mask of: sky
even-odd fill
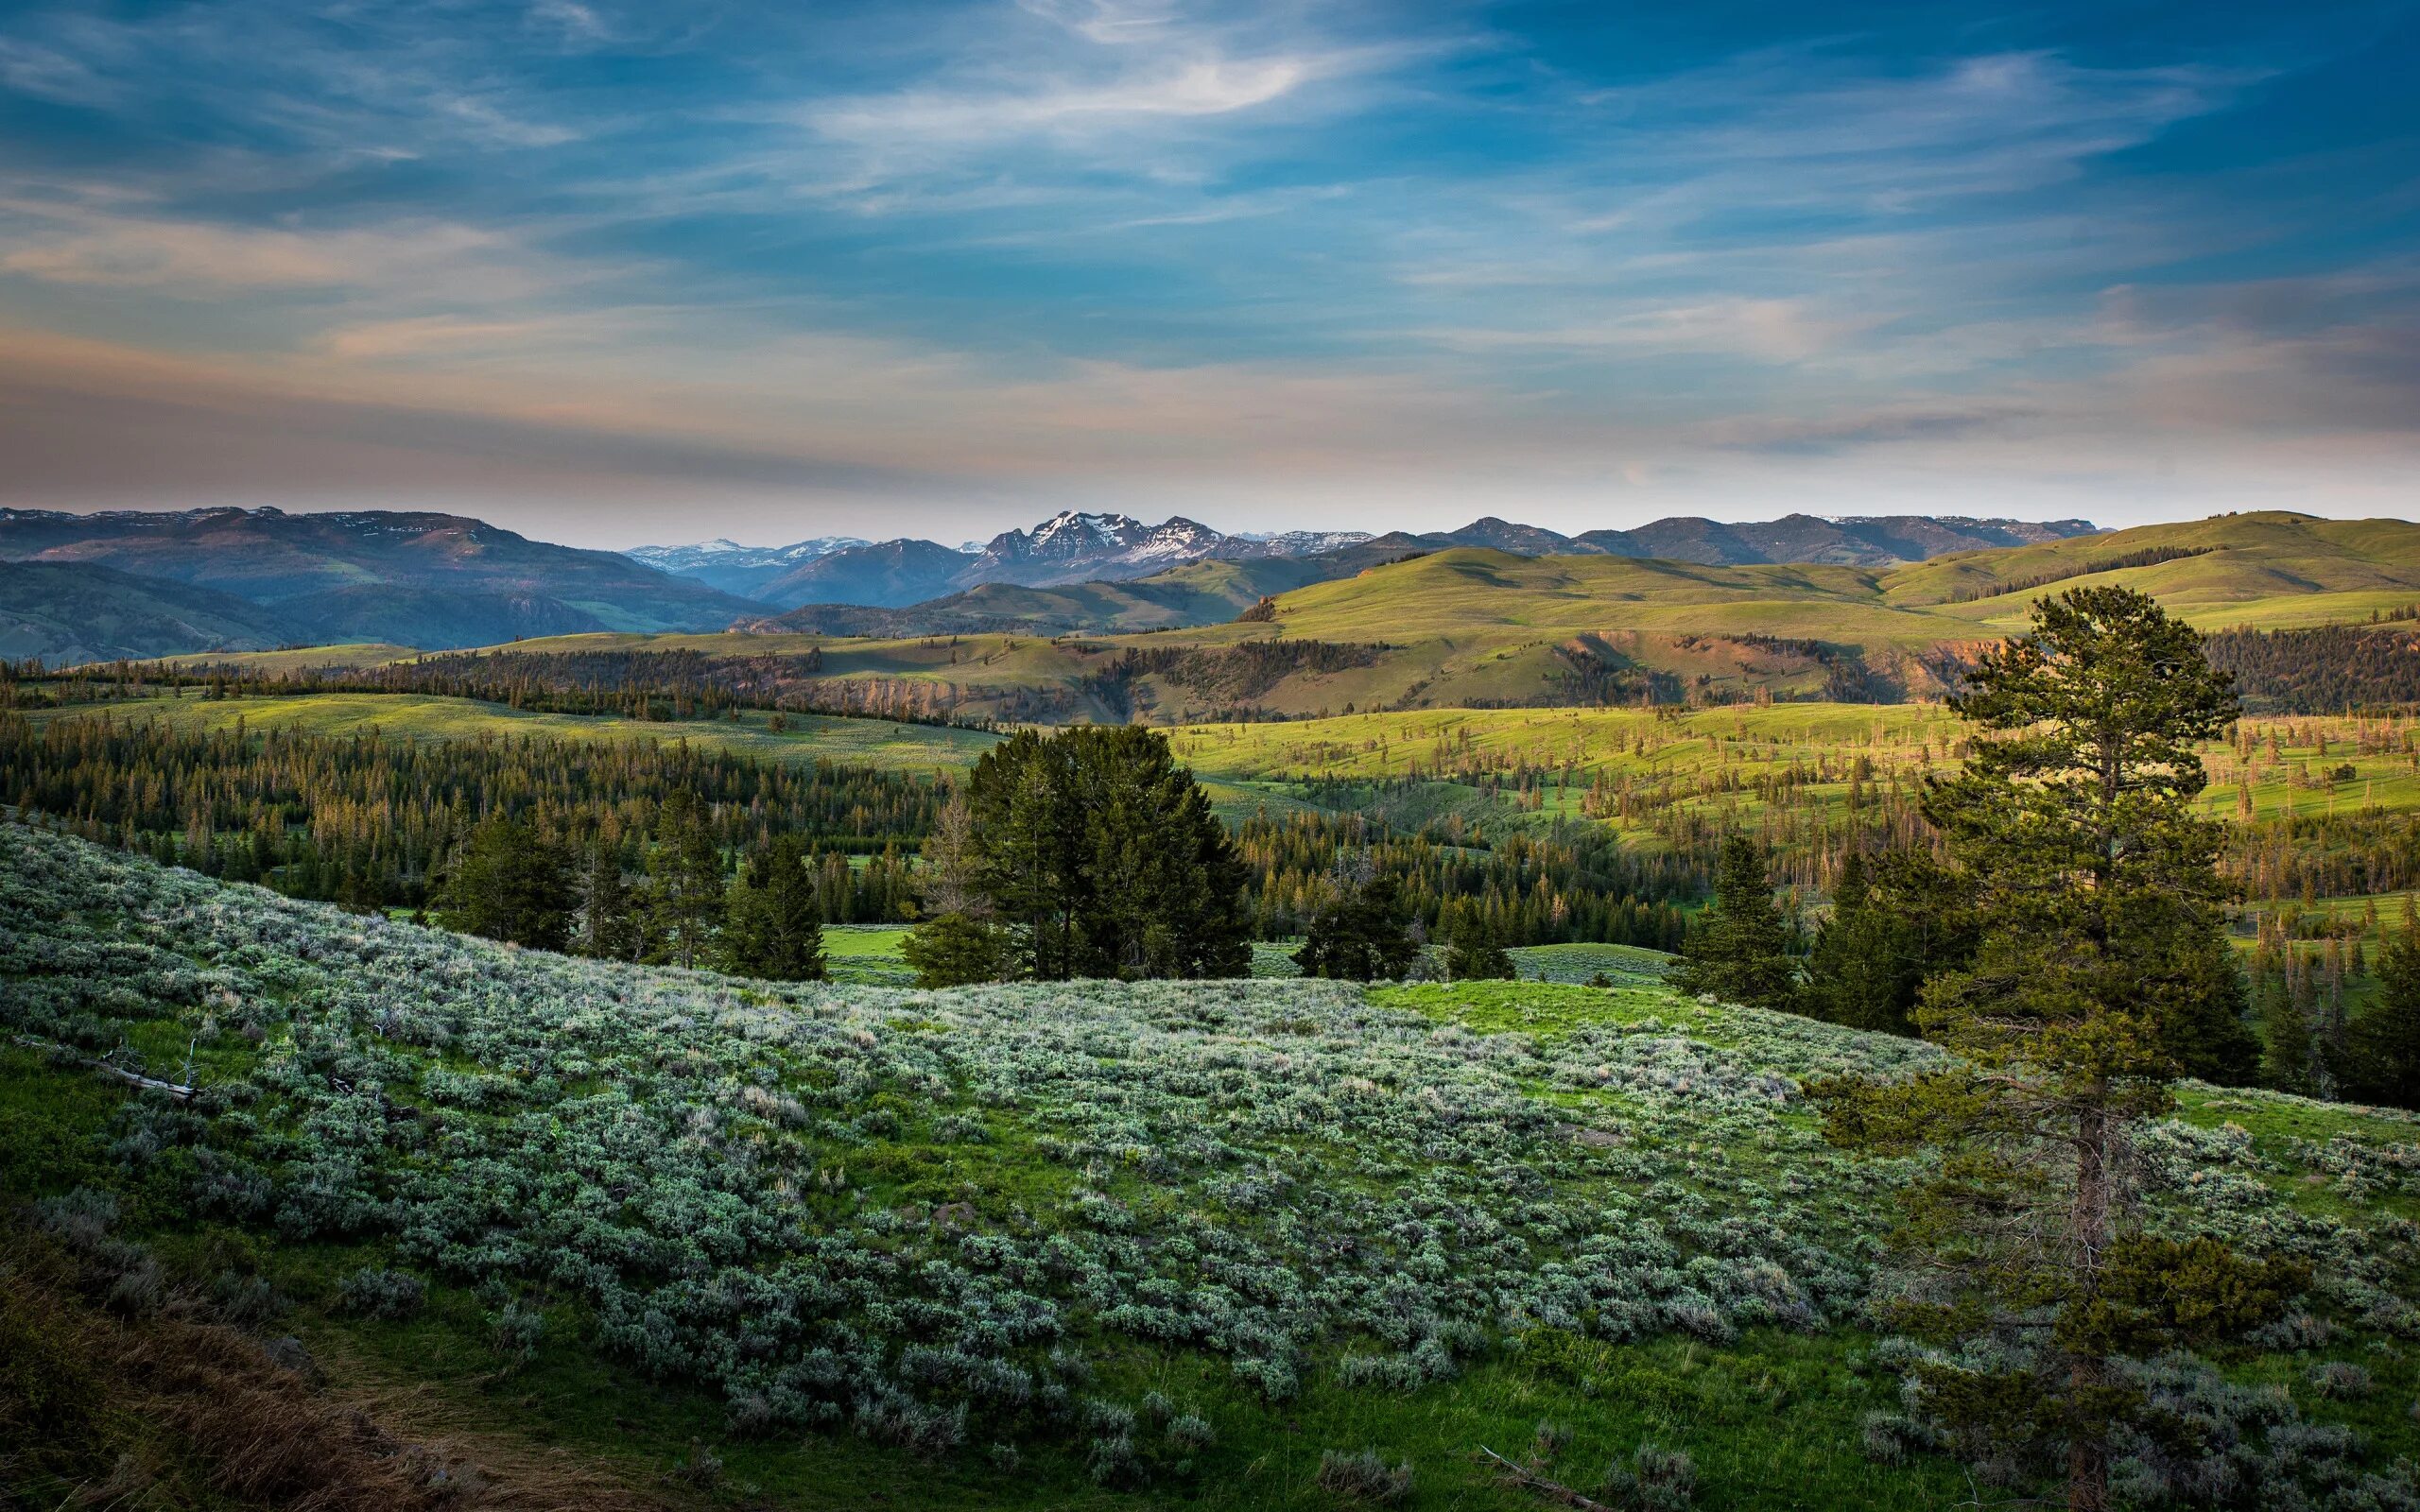
[[[2253,507],[2420,517],[2420,4],[1841,3],[1183,5],[1151,0],[624,5],[608,0],[18,4],[0,7],[0,504],[54,507],[443,507],[575,544],[919,534],[955,542],[1071,507],[1186,515],[1224,529],[1448,527],[1487,513],[1575,532],[1675,515],[1946,513],[2138,523]]]

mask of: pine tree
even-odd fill
[[[1006,981],[1014,971],[1012,945],[1007,932],[992,921],[959,910],[930,917],[906,936],[901,945],[903,958],[915,974],[915,986],[927,989]]]
[[[496,816],[474,830],[443,887],[441,921],[448,928],[545,950],[560,951],[567,946],[576,895],[559,849],[521,823]]]
[[[2313,1091],[2316,1071],[2312,1028],[2308,1014],[2282,971],[2260,973],[2255,994],[2256,1025],[2263,1045],[2260,1076],[2263,1086],[2306,1096]]]
[[[727,902],[723,946],[727,964],[734,973],[779,981],[817,981],[826,976],[818,890],[804,843],[795,835],[784,835],[753,853],[742,874],[735,881]]]
[[[725,900],[722,859],[696,795],[684,789],[672,793],[658,816],[655,851],[650,860],[648,906],[652,958],[693,968],[700,958],[711,959],[714,935],[721,921]]]
[[[1401,980],[1420,955],[1397,885],[1392,877],[1375,875],[1365,855],[1340,868],[1329,902],[1316,913],[1292,958],[1305,976],[1360,981]]]
[[[1449,981],[1518,979],[1514,963],[1482,911],[1474,909],[1462,911],[1450,929],[1444,963],[1444,974]]]
[[[1722,1001],[1754,1006],[1787,1009],[1796,1005],[1796,966],[1789,953],[1789,932],[1772,900],[1767,859],[1761,848],[1743,835],[1726,836],[1718,866],[1714,902],[1690,923],[1681,953],[1681,964],[1668,978],[1675,988],[1686,994],[1707,994]]]
[[[1925,850],[1886,850],[1870,862],[1855,851],[1846,858],[1830,916],[1818,934],[1807,959],[1807,980],[1797,1007],[1812,1017],[1856,1028],[1905,1035],[1915,1035],[1914,1012],[1924,979],[1935,972],[1965,965],[1974,949],[1971,917],[1954,879]]]
[[[2377,966],[2378,997],[2356,1026],[2358,1090],[2368,1100],[2406,1108],[2420,1108],[2420,916],[2411,898],[2404,899],[2402,927],[2379,951]]]
[[[973,814],[962,788],[943,806],[924,844],[923,921],[902,940],[902,954],[919,988],[937,988],[1007,980],[1014,969],[1008,932],[993,921],[994,904],[979,884],[977,872],[983,862],[982,849],[976,841]]]
[[[594,957],[625,960],[635,960],[641,952],[642,933],[632,894],[625,878],[621,850],[606,842],[600,835],[592,846],[585,880],[580,934],[580,953]]]
[[[1929,788],[1925,803],[1973,898],[1979,938],[1973,962],[1927,982],[1917,1022],[1959,1058],[1897,1081],[1841,1078],[1809,1083],[1835,1143],[1877,1154],[1938,1150],[1940,1160],[1906,1193],[1894,1245],[1910,1263],[1899,1292],[1878,1309],[1893,1327],[1946,1341],[1998,1341],[1965,1363],[1918,1366],[1929,1408],[1979,1452],[2060,1475],[2074,1512],[2106,1508],[2112,1444],[2122,1431],[2161,1431],[2118,1362],[2238,1332],[2274,1315],[2299,1279],[2285,1265],[2248,1262],[2210,1240],[2180,1244],[2147,1233],[2125,1188],[2135,1136],[2172,1106],[2168,1085],[2193,1058],[2222,1058],[2241,990],[2221,930],[2220,827],[2192,811],[2204,776],[2193,744],[2215,736],[2237,713],[2226,679],[2208,667],[2194,633],[2139,593],[2093,587],[2037,604],[2031,632],[1983,655],[1952,706],[1979,731],[1962,776]]]
[[[1019,974],[1033,978],[1241,976],[1250,971],[1249,919],[1243,908],[1244,867],[1197,782],[1174,762],[1164,735],[1140,727],[1079,726],[1049,736],[1023,730],[985,754],[969,779],[967,799],[976,862],[971,881],[1011,933]]]

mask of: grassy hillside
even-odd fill
[[[1895,570],[1881,580],[1886,598],[1901,606],[1944,605],[1949,612],[2004,628],[2022,625],[2028,603],[2042,591],[2013,586],[2054,579],[2061,589],[2086,583],[2119,582],[2158,597],[2172,611],[2206,628],[2238,626],[2272,628],[2356,621],[2420,600],[2420,525],[2397,520],[2335,521],[2278,512],[2226,515],[2182,524],[2162,524],[2030,547],[1945,557]],[[2162,551],[2189,554],[2104,572],[2088,569]]]
[[[294,673],[371,668],[416,658],[422,654],[417,648],[388,642],[348,643],[243,653],[209,653],[158,659],[158,665],[195,671],[222,668],[272,676]]]
[[[1910,1066],[1928,1049],[1668,994],[1517,985],[1362,992],[1330,983],[1099,985],[925,993],[761,984],[563,959],[285,902],[12,827],[0,830],[0,1180],[44,1268],[7,1273],[12,1300],[39,1283],[134,1321],[167,1315],[297,1341],[260,1356],[326,1373],[334,1400],[416,1400],[478,1422],[504,1469],[552,1463],[673,1503],[739,1505],[1340,1507],[1319,1472],[1325,1450],[1410,1465],[1409,1507],[1532,1507],[1473,1458],[1486,1445],[1584,1487],[1647,1440],[1691,1456],[1705,1507],[1939,1507],[1969,1492],[1950,1459],[1910,1444],[1891,1360],[1857,1322],[1892,1174],[1826,1148],[1792,1083],[1819,1072]],[[2237,1464],[2283,1473],[2284,1420],[2344,1426],[2361,1444],[2298,1472],[2317,1502],[2417,1447],[2411,1415],[2415,1125],[2409,1118],[2260,1094],[2193,1092],[2144,1162],[2165,1223],[2316,1263],[2313,1318],[2192,1389],[2248,1437]],[[48,1504],[147,1442],[156,1466],[174,1431],[84,1398],[67,1400],[24,1488]],[[78,1061],[108,1052],[112,1067],[199,1083],[190,1105],[99,1077]],[[40,1349],[82,1314],[7,1313]],[[147,1389],[86,1362],[97,1394]]]
[[[1261,599],[1357,569],[1358,558],[1347,553],[1340,558],[1265,558],[1243,560],[1207,559],[1133,579],[1037,587],[994,582],[896,611],[898,621],[940,630],[1074,632],[1095,633],[1206,627],[1228,622]],[[766,630],[815,629],[832,614],[826,607],[815,606],[763,622]]]

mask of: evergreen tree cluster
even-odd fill
[[[1238,851],[1252,872],[1253,932],[1263,940],[1301,936],[1334,898],[1348,862],[1390,879],[1402,906],[1429,937],[1445,938],[1455,914],[1478,914],[1503,944],[1520,946],[1576,941],[1620,943],[1669,951],[1679,944],[1685,917],[1677,902],[1695,890],[1688,871],[1665,858],[1632,855],[1602,826],[1558,823],[1543,834],[1514,832],[1494,839],[1462,826],[1430,825],[1407,834],[1362,816],[1308,812],[1273,816],[1263,811],[1245,820],[1237,833]]]
[[[628,850],[659,826],[659,809],[685,794],[700,803],[700,826],[718,857],[759,849],[786,834],[812,843],[827,922],[888,921],[905,918],[913,898],[908,852],[930,827],[943,799],[934,784],[898,774],[834,766],[769,764],[674,741],[494,737],[424,743],[383,740],[373,732],[326,737],[284,729],[194,731],[99,715],[34,726],[21,715],[0,713],[0,800],[68,830],[228,880],[262,883],[288,895],[365,908],[424,906],[455,852],[485,819],[509,818],[567,853],[584,856],[595,843]]]
[[[736,875],[729,877],[704,806],[692,792],[675,791],[656,813],[651,833],[625,848],[597,837],[583,855],[523,820],[497,814],[474,828],[437,889],[440,921],[454,929],[539,949],[729,971],[774,980],[820,980],[825,973],[821,938],[825,885],[833,881],[798,834],[781,834],[752,850]]]
[[[2234,629],[2213,631],[2205,637],[2204,647],[2211,663],[2234,676],[2244,706],[2257,713],[2294,714],[2340,713],[2420,707],[2420,639],[2407,623],[2270,630]]]
[[[1008,977],[1041,980],[1242,976],[1250,971],[1249,918],[1243,902],[1247,870],[1191,773],[1175,765],[1164,735],[1139,727],[1080,726],[1049,734],[1023,730],[984,755],[966,782],[965,818],[946,820],[937,834],[946,853],[931,856],[936,886],[956,902],[918,931],[910,959],[927,984]]]

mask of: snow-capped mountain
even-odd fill
[[[1225,559],[1242,560],[1271,557],[1303,557],[1342,550],[1366,543],[1375,538],[1373,532],[1346,530],[1333,531],[1300,530],[1284,532],[1253,532],[1229,534],[1213,555]]]
[[[1125,513],[1063,510],[1028,529],[1012,529],[959,548],[907,538],[873,543],[830,538],[777,548],[750,548],[720,540],[692,546],[639,548],[628,554],[642,561],[787,610],[813,604],[898,609],[996,584],[1043,589],[1092,581],[1126,582],[1211,558],[1236,562],[1300,561],[1311,572],[1343,576],[1388,554],[1477,546],[1521,555],[1604,554],[1710,563],[1807,562],[1878,565],[1979,547],[2059,539],[2097,529],[2085,521],[2027,522],[1920,516],[1827,521],[1801,514],[1763,523],[1722,524],[1708,520],[1663,520],[1632,529],[1599,529],[1574,536],[1487,516],[1454,531],[1373,533],[1310,530],[1229,535],[1181,516],[1151,525]]]
[[[866,546],[869,542],[859,538],[833,536],[810,539],[781,546],[749,546],[722,538],[696,544],[638,546],[623,552],[625,556],[657,569],[694,578],[727,593],[752,597],[769,583],[808,563],[835,554]]]
[[[1180,516],[1157,525],[1149,525],[1124,513],[1097,513],[1064,510],[1028,530],[1010,530],[994,537],[962,573],[964,587],[985,582],[1013,582],[1031,586],[1094,579],[1113,580],[1142,576],[1208,558],[1227,539],[1220,532]]]

